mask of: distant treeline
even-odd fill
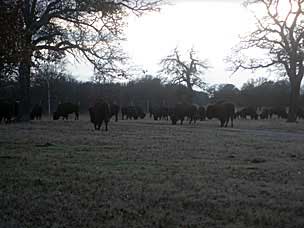
[[[181,85],[167,84],[160,79],[148,76],[125,83],[106,83],[104,84],[92,82],[84,82],[78,81],[69,76],[52,78],[47,81],[38,77],[32,82],[31,91],[31,104],[41,104],[46,115],[48,108],[48,98],[50,98],[51,113],[54,111],[59,103],[70,102],[80,105],[80,112],[87,112],[88,108],[94,103],[96,99],[102,97],[121,106],[135,105],[141,106],[144,110],[148,111],[149,106],[160,105],[172,106],[176,103],[186,101],[189,97],[189,91],[185,86]],[[238,107],[252,106],[257,108],[261,107],[288,106],[290,86],[288,80],[270,81],[263,79],[253,80],[246,83],[239,89],[231,84],[224,84],[209,86],[206,92],[194,91],[191,102],[200,105],[205,105],[223,100],[233,102]],[[5,82],[6,84],[1,83],[0,98],[10,98],[19,100],[18,93],[17,84]],[[300,105],[304,107],[304,95],[302,94],[300,100]]]

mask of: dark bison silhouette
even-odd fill
[[[198,118],[199,118],[198,107],[197,105],[184,103],[179,103],[175,105],[170,114],[170,117],[173,125],[177,124],[177,123],[179,120],[182,126],[185,117],[188,117],[189,121],[189,125],[190,124],[193,122],[195,123]]]
[[[204,121],[206,118],[206,111],[204,107],[202,106],[201,105],[198,109],[198,112],[200,121]]]
[[[75,113],[75,120],[78,120],[79,118],[79,106],[75,104],[69,103],[63,103],[58,105],[57,109],[53,114],[53,120],[57,120],[61,117],[63,117],[63,119],[68,119],[68,115],[74,113]]]
[[[209,119],[216,118],[220,120],[220,126],[223,127],[227,127],[230,118],[231,123],[231,127],[233,127],[233,123],[235,108],[234,104],[230,103],[216,103],[218,104],[208,105],[206,113],[207,118]]]
[[[128,119],[132,119],[137,120],[139,118],[143,119],[144,117],[145,119],[145,113],[141,107],[139,106],[126,106],[121,108],[122,116],[122,120],[124,120],[124,118]]]
[[[281,118],[286,119],[288,117],[288,113],[286,111],[285,107],[277,106],[279,107],[273,107],[270,109],[270,113],[269,115],[271,119],[273,115],[277,115],[278,118]]]
[[[91,121],[94,125],[95,130],[100,130],[101,126],[104,121],[105,125],[105,131],[108,131],[108,123],[112,115],[109,103],[102,99],[99,99],[94,105],[94,106],[89,108],[90,119]]]
[[[114,116],[115,116],[115,122],[119,121],[118,120],[118,116],[119,110],[120,110],[119,105],[115,104],[116,103],[111,103],[110,106],[111,113],[111,117]]]
[[[42,106],[38,104],[35,104],[33,108],[32,109],[32,110],[30,114],[30,119],[32,120],[36,119],[37,120],[41,120],[42,114]]]
[[[266,108],[264,108],[259,116],[260,116],[260,119],[269,119],[270,115],[270,110]]]
[[[161,120],[162,116],[162,111],[160,106],[152,106],[154,107],[150,107],[149,114],[150,112],[150,119],[152,116],[154,120]]]
[[[163,106],[153,106],[152,108],[151,106],[150,113],[150,117],[154,116],[153,117],[154,120],[159,120],[163,119],[168,120],[169,114],[169,107]]]
[[[256,109],[253,107],[246,107],[242,109],[236,113],[236,116],[241,117],[243,119],[247,119],[247,117],[248,115],[251,120],[256,120],[258,119],[258,115]]]
[[[5,123],[11,123],[14,117],[16,119],[19,113],[19,104],[17,101],[8,99],[0,99],[0,123],[1,123],[3,119]]]
[[[302,107],[298,107],[297,113],[297,117],[300,119],[304,119],[304,109]]]

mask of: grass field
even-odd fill
[[[259,121],[236,121],[235,128],[220,129],[218,121],[210,121],[200,122],[195,125],[172,126],[169,122],[148,120],[110,122],[109,131],[94,131],[87,118],[81,117],[80,121],[34,121],[28,124],[0,125],[0,227],[172,227],[217,227],[242,228],[247,227],[304,228],[304,122],[288,124],[281,120]]]

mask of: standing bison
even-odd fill
[[[19,104],[17,101],[6,99],[0,99],[0,123],[2,122],[2,118],[6,124],[11,122],[13,118],[17,118],[18,114]]]
[[[270,110],[265,108],[264,108],[261,113],[260,115],[260,119],[268,119],[270,116]]]
[[[89,108],[90,119],[91,121],[94,125],[95,130],[100,130],[102,123],[105,122],[105,131],[108,131],[108,123],[112,115],[109,103],[101,99],[97,101],[93,107]]]
[[[297,113],[297,117],[300,119],[304,119],[304,109],[302,107],[298,107]]]
[[[220,126],[223,127],[227,127],[230,118],[231,123],[231,127],[233,127],[233,123],[235,108],[234,104],[230,103],[216,103],[218,104],[210,105],[207,108],[206,115],[208,119],[216,118],[220,120]]]
[[[128,119],[132,119],[137,120],[139,118],[144,119],[145,117],[145,112],[143,110],[140,106],[126,106],[121,108],[122,116],[122,120],[124,120],[124,118]]]
[[[172,110],[170,114],[170,117],[173,125],[175,125],[179,120],[182,126],[184,120],[186,116],[187,110],[184,104],[178,103],[180,104],[176,104]]]
[[[159,120],[163,119],[168,120],[169,114],[169,107],[163,106],[154,106],[150,108],[150,117],[152,117],[153,115],[154,120]]]
[[[258,115],[256,109],[257,108],[251,107],[246,107],[242,109],[235,114],[243,119],[247,119],[247,117],[248,115],[251,120],[256,120],[258,119]]]
[[[270,114],[269,115],[271,119],[273,115],[278,115],[276,116],[280,119],[281,118],[286,119],[288,117],[288,113],[286,111],[285,107],[280,106],[276,107],[272,107],[270,110]]]
[[[61,117],[63,117],[63,119],[68,119],[68,115],[72,113],[75,113],[75,120],[78,120],[79,118],[79,106],[75,104],[69,103],[61,103],[63,104],[59,104],[56,111],[53,114],[53,120],[57,120]]]
[[[206,117],[206,111],[204,107],[202,106],[200,106],[198,110],[198,114],[199,114],[200,121],[205,121]]]
[[[189,125],[190,124],[193,122],[195,123],[196,121],[199,117],[198,108],[196,105],[192,104],[182,103],[177,103],[171,111],[170,116],[173,125],[175,125],[179,120],[182,126],[185,117],[188,117],[189,121]]]
[[[118,116],[119,110],[120,110],[119,105],[115,104],[116,103],[111,103],[110,106],[111,113],[111,117],[114,116],[115,116],[115,122],[119,121],[118,120]]]
[[[42,109],[41,105],[35,104],[30,114],[30,119],[32,120],[36,119],[37,120],[41,120],[42,114]]]

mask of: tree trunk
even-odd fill
[[[30,119],[30,73],[31,63],[30,65],[31,59],[29,62],[25,61],[21,61],[19,68],[19,80],[20,98],[19,109],[18,118],[17,116],[18,121],[29,121]]]
[[[47,89],[48,95],[47,93],[48,97],[48,116],[50,120],[51,118],[51,98],[50,87],[49,78],[47,78]]]
[[[188,95],[187,102],[192,103],[193,103],[193,96],[194,94],[192,86],[190,79],[190,76],[187,76],[187,80],[186,82],[188,91]]]
[[[296,122],[297,117],[298,103],[300,93],[300,89],[301,81],[297,80],[290,80],[291,89],[290,94],[290,98],[289,109],[287,122]]]
[[[192,103],[194,102],[193,97],[194,99],[194,92],[191,86],[189,89],[189,102]]]
[[[30,119],[30,76],[32,60],[32,56],[33,52],[31,46],[31,42],[32,38],[31,35],[26,35],[24,38],[22,48],[22,53],[21,51],[22,56],[19,67],[19,78],[20,100],[19,109],[18,118],[17,116],[18,121],[29,121]]]

